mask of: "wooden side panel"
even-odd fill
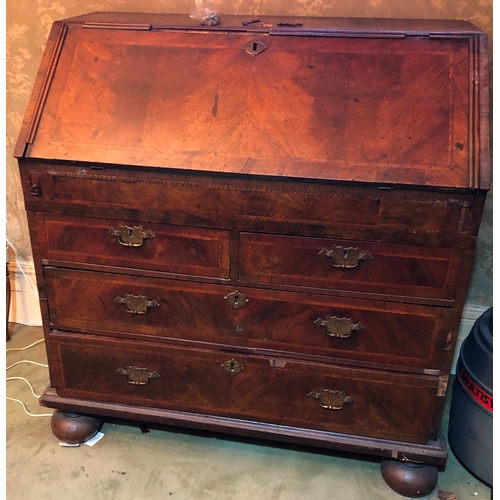
[[[436,378],[360,370],[285,360],[277,365],[271,358],[238,355],[234,357],[244,370],[231,376],[221,366],[232,359],[233,355],[217,351],[180,349],[147,343],[138,346],[125,341],[97,340],[88,337],[52,335],[51,341],[58,347],[57,359],[52,359],[60,368],[60,378],[55,382],[58,395],[111,402],[212,414],[283,425],[399,440],[418,443],[427,443],[436,385]],[[351,400],[338,410],[329,410],[321,407],[314,395],[323,390],[341,391]],[[143,385],[134,385],[127,380],[137,381],[137,376],[129,377],[121,370],[131,366],[147,369],[152,377]]]
[[[454,297],[461,257],[461,251],[449,249],[384,244],[371,242],[306,238],[260,234],[242,233],[240,237],[240,280],[245,281],[318,287],[330,289],[385,293],[386,294],[450,299]],[[334,258],[324,253],[336,248]],[[348,265],[356,266],[351,268],[340,267]],[[355,257],[349,260],[349,253]]]
[[[93,264],[194,275],[222,278],[229,278],[229,231],[223,231],[208,229],[146,223],[142,223],[138,220],[126,221],[111,219],[69,217],[37,213],[36,218],[42,259],[85,264]],[[119,230],[120,226],[127,226],[130,232],[144,235],[143,241],[136,247],[121,244],[118,237],[109,232]],[[129,241],[121,239],[125,244]]]
[[[235,310],[225,298],[235,289],[227,286],[190,284],[185,282],[51,268],[45,268],[50,314],[52,328],[86,331],[109,335],[147,336],[165,340],[193,341],[233,346],[246,350],[274,351],[276,355],[285,352],[319,358],[330,362],[335,359],[356,364],[387,366],[391,364],[396,368],[417,371],[439,368],[447,333],[448,309],[324,297],[284,292],[273,292],[247,288],[238,288],[241,301],[249,300],[243,307]],[[157,301],[158,307],[149,309],[145,314],[130,314],[115,299],[129,293]],[[347,338],[335,338],[328,335],[338,333],[334,328],[328,330],[323,323],[328,317],[351,318],[353,325]]]

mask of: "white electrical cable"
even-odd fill
[[[6,399],[20,403],[23,407],[24,411],[30,416],[35,417],[51,417],[54,415],[52,414],[34,414],[28,411],[28,410],[25,404],[20,400],[6,396]]]
[[[26,378],[22,377],[10,377],[6,379],[6,381],[17,380],[22,380],[26,382],[30,388],[33,395],[35,397],[38,399],[42,396],[37,394],[36,394],[32,385]]]
[[[6,238],[6,240],[7,244],[11,247],[14,252],[16,264],[17,266],[21,271],[21,272],[29,284],[32,290],[35,294],[38,298],[39,296],[38,290],[36,290],[31,281],[26,274],[23,269],[19,262],[17,255],[17,251],[10,241]]]
[[[6,352],[13,351],[21,351],[26,350],[32,347],[37,344],[45,341],[45,339],[41,339],[25,347],[21,348],[10,348],[6,349]]]
[[[52,417],[52,413],[46,414],[35,414],[30,412],[27,408],[24,402],[18,399],[6,396],[6,399],[21,404],[26,414],[33,417]],[[16,257],[16,265],[17,265],[28,282],[33,291],[38,296],[38,292],[34,288],[30,280],[25,273],[17,258],[17,251],[7,238],[7,242],[14,252]],[[23,377],[8,377],[5,381],[18,380],[22,380],[28,384],[34,397],[38,399],[41,396],[36,394],[32,385],[28,380]],[[25,347],[19,348],[12,348],[6,349],[6,352],[15,351],[21,351],[26,350],[44,341],[46,339],[40,339]],[[48,368],[48,365],[29,360],[21,360],[7,367],[6,370],[23,363],[31,363],[35,365]]]
[[[36,365],[39,366],[48,368],[48,365],[29,360],[22,360],[13,364],[6,368],[6,370],[10,370],[9,369],[22,363],[31,363]]]
[[[36,417],[43,417],[52,416],[52,414],[34,414],[29,411],[23,401],[13,398],[6,396],[6,399],[17,402],[17,403],[21,404],[24,410],[29,416]],[[5,381],[14,380],[22,380],[26,382],[29,386],[33,395],[39,400],[40,396],[36,394],[32,385],[28,380],[22,377],[8,377]],[[7,370],[13,367],[22,363],[31,363],[43,367],[48,367],[48,365],[36,362],[29,360],[22,360],[15,363],[6,368]],[[34,344],[41,342],[39,341]]]

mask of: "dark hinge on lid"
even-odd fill
[[[151,24],[147,23],[124,23],[102,22],[86,22],[81,26],[84,28],[104,29],[125,30],[134,30],[147,31],[151,30]]]
[[[355,31],[339,29],[335,30],[323,30],[304,27],[291,27],[283,25],[283,26],[272,27],[269,33],[272,36],[299,36],[322,37],[329,38],[327,37],[358,38],[385,38],[396,39],[405,38],[405,32],[401,31],[376,32],[362,31]]]

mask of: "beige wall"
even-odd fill
[[[19,259],[31,261],[31,251],[17,165],[12,155],[14,146],[51,24],[54,20],[99,10],[188,13],[194,5],[194,0],[111,0],[105,1],[77,0],[7,0],[7,98],[6,115],[7,139],[6,203],[7,217],[7,237],[17,250]],[[471,21],[492,36],[492,0],[254,0],[213,0],[211,4],[223,14],[294,15],[346,17],[431,18],[464,19]],[[478,247],[478,256],[468,302],[482,306],[490,306],[492,301],[492,221],[491,194],[489,196]]]

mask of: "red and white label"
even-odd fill
[[[486,393],[475,384],[471,379],[463,367],[460,367],[459,376],[462,383],[465,389],[470,395],[473,399],[486,409],[491,412],[493,412],[493,396]]]

